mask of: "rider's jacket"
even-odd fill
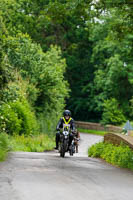
[[[73,132],[75,129],[75,124],[73,118],[70,117],[67,121],[64,117],[61,117],[57,125],[56,130],[59,130],[61,128],[68,127],[68,125]]]

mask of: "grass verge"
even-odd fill
[[[9,149],[9,142],[8,137],[6,133],[0,133],[0,161],[4,161],[6,159]]]
[[[84,129],[78,128],[78,131],[84,133],[92,134],[104,136],[107,132],[105,131],[94,130]]]
[[[109,163],[114,164],[112,165],[118,166],[124,168],[128,168],[133,170],[133,152],[129,147],[129,146],[122,144],[120,146],[116,146],[112,144],[108,143],[101,142],[91,146],[88,150],[88,156],[92,157],[96,157],[101,158],[108,162]]]
[[[20,136],[16,135],[17,136],[12,136],[10,139],[10,143],[12,150],[12,151],[16,151],[33,152],[41,152],[53,150],[53,149],[55,145],[54,137],[49,137],[48,135],[42,134],[41,135],[35,136],[23,136],[25,135]]]

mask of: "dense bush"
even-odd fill
[[[89,156],[94,157],[98,157],[103,159],[110,163],[115,165],[118,166],[125,168],[133,169],[133,152],[128,146],[121,144],[120,146],[116,146],[112,144],[100,142],[101,143],[98,143],[89,148],[88,153]]]
[[[33,111],[32,111],[30,106],[28,102],[25,100],[21,101],[23,102],[18,101],[11,103],[11,106],[14,112],[17,114],[19,120],[20,118],[21,122],[21,127],[20,134],[24,134],[28,135],[37,133],[38,129],[38,127],[35,115]]]
[[[18,101],[7,103],[2,104],[0,107],[0,127],[1,131],[4,131],[11,135],[16,134],[27,134],[25,135],[33,134],[37,132],[37,124],[34,113],[32,112],[30,107],[27,101],[26,100],[24,101]]]
[[[9,104],[4,104],[0,106],[0,127],[1,131],[4,131],[10,134],[17,133],[15,134],[19,134],[19,133],[21,130],[21,119],[18,118],[17,113],[14,112],[12,108]]]
[[[0,133],[0,161],[6,160],[5,159],[7,155],[7,153],[9,149],[9,143],[8,136],[4,133]]]
[[[119,125],[126,121],[126,118],[125,118],[123,113],[120,107],[118,101],[114,98],[110,98],[112,99],[105,100],[103,105],[104,109],[103,108],[102,123],[104,124],[108,124]]]

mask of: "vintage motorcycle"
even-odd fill
[[[73,155],[75,152],[75,148],[76,148],[75,144],[75,140],[73,139],[71,144],[70,147],[68,147],[69,141],[70,130],[69,127],[65,126],[64,128],[63,126],[63,130],[60,134],[60,140],[59,149],[60,155],[61,157],[65,157],[65,153],[68,152],[69,152],[70,156],[74,156]]]

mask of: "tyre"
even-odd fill
[[[68,146],[68,141],[66,140],[64,140],[64,146],[63,144],[64,148],[64,152],[67,152]]]
[[[60,156],[62,157],[66,156],[65,155],[64,145],[62,143],[60,150]]]

